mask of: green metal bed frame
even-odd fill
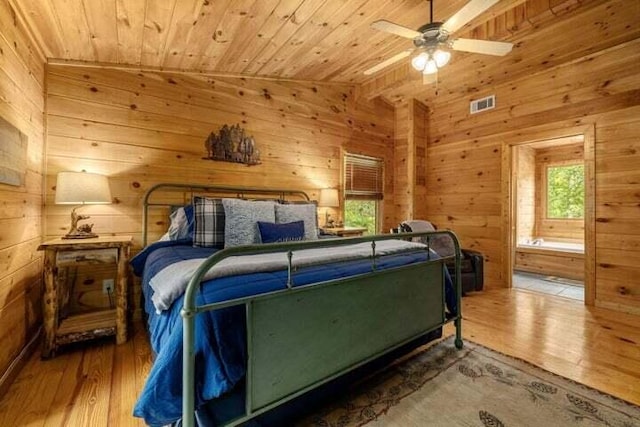
[[[195,316],[206,311],[241,305],[245,306],[247,336],[247,363],[245,395],[245,415],[229,422],[226,426],[236,426],[270,410],[398,348],[450,322],[454,322],[456,330],[455,346],[459,349],[463,346],[461,324],[461,282],[460,267],[461,255],[459,242],[453,231],[409,233],[244,246],[224,249],[207,258],[189,281],[181,314],[183,318],[183,426],[195,426]],[[286,252],[289,260],[287,288],[253,296],[198,306],[195,301],[201,281],[208,270],[227,257],[271,252]],[[294,287],[294,269],[292,265],[296,250],[339,246],[364,242],[371,243],[371,271],[365,274]],[[449,235],[453,241],[456,253],[452,257],[436,258],[404,266],[381,270],[376,266],[376,241],[427,237],[426,251],[429,255],[429,238],[436,235]],[[279,196],[282,200],[289,195],[309,200],[305,193],[298,191],[174,184],[160,184],[151,188],[144,197],[143,241],[146,245],[149,206],[169,206],[173,203],[154,203],[150,201],[151,193],[158,191],[175,191],[191,193]],[[450,317],[445,316],[444,274],[446,260],[455,259],[455,284],[457,315]]]

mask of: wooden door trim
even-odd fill
[[[501,135],[502,145],[502,225],[502,245],[503,273],[505,281],[508,287],[512,287],[513,262],[515,246],[513,229],[514,225],[513,216],[515,209],[515,180],[513,176],[513,147],[546,140],[582,135],[584,148],[585,182],[585,214],[584,218],[585,236],[585,279],[584,283],[585,293],[585,305],[594,305],[596,299],[595,262],[596,258],[595,237],[595,124],[589,124],[580,126],[551,128],[540,130],[532,129],[506,133]]]

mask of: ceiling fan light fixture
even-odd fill
[[[449,61],[451,57],[451,53],[445,50],[443,50],[437,49],[433,54],[433,58],[438,68],[440,68],[446,65]]]
[[[426,74],[433,74],[437,72],[438,71],[438,67],[436,61],[433,59],[429,59],[426,64],[423,73]]]
[[[429,55],[425,52],[423,52],[418,55],[412,59],[411,63],[414,69],[418,70],[419,71],[423,71],[429,59]]]

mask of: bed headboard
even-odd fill
[[[148,226],[149,210],[155,208],[169,208],[190,203],[193,195],[201,195],[211,197],[244,198],[249,196],[253,199],[276,199],[281,201],[290,200],[310,201],[308,194],[300,190],[271,189],[248,187],[218,186],[195,184],[169,183],[161,183],[153,186],[146,192],[143,200],[142,235],[142,241],[143,247],[147,245],[148,235]]]

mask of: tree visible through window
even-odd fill
[[[378,200],[345,200],[345,225],[351,227],[362,227],[366,228],[368,234],[376,234],[377,201]]]
[[[568,166],[556,166],[547,168],[547,218],[554,219],[578,219],[584,217],[584,165],[572,165]]]

